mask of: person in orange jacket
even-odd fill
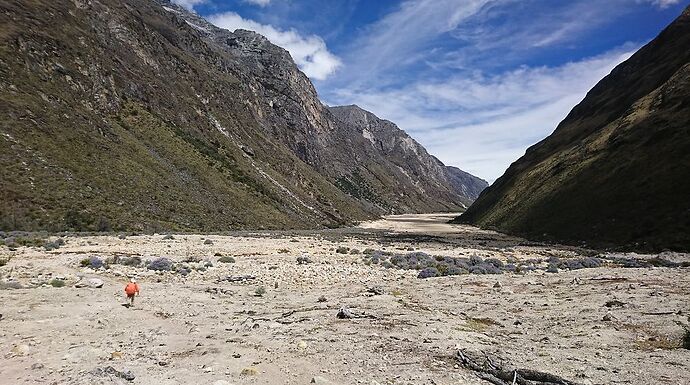
[[[127,284],[124,290],[129,301],[129,306],[133,306],[134,304],[134,299],[135,295],[139,295],[139,287],[136,282],[136,278],[131,278],[130,282]]]

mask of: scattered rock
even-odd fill
[[[616,307],[622,307],[626,304],[625,303],[617,300],[610,300],[605,303],[605,306],[609,308]]]
[[[243,368],[240,374],[244,376],[253,376],[258,375],[258,370],[254,367],[250,367]]]
[[[76,288],[84,288],[88,287],[93,288],[102,288],[104,284],[104,283],[101,279],[97,278],[90,278],[86,280],[82,279],[73,286]]]
[[[45,368],[45,365],[41,363],[33,363],[31,367],[32,370],[40,370]]]
[[[98,367],[92,370],[91,374],[98,377],[108,377],[110,376],[124,379],[131,382],[135,379],[135,375],[131,371],[127,370],[120,371],[111,366],[108,366],[103,368]]]
[[[214,242],[210,239],[206,239],[204,242],[204,245],[212,245],[213,243]]]
[[[375,286],[367,289],[367,292],[372,294],[375,295],[381,295],[385,294],[383,287],[379,286]]]
[[[350,319],[355,318],[355,316],[352,312],[351,310],[346,307],[341,307],[338,312],[336,316],[339,319]]]
[[[493,286],[493,287],[498,289],[502,288],[502,286],[501,282],[497,281]]]
[[[327,298],[323,295],[321,295],[317,300],[317,302],[322,303],[327,302]]]

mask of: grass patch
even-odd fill
[[[57,279],[52,279],[49,283],[52,287],[59,288],[66,286],[65,281]]]

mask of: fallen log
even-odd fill
[[[475,372],[478,377],[495,385],[579,385],[579,384],[549,373],[528,369],[515,368],[500,358],[483,352],[479,352],[462,349],[457,352],[456,359],[466,368]]]

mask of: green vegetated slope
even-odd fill
[[[690,250],[690,8],[659,35],[597,84],[557,127],[553,134],[527,150],[526,154],[509,167],[506,173],[480,195],[473,205],[456,220],[533,238],[606,247],[645,250]]]
[[[461,209],[464,197],[442,185],[442,199],[403,197],[411,184],[402,180],[387,159],[352,129],[337,122],[318,99],[312,84],[297,68],[287,52],[254,33],[239,30],[235,33],[215,28],[197,16],[165,1],[137,0],[30,0],[0,4],[0,230],[61,230],[216,231],[244,228],[310,228],[342,225],[386,213]],[[358,190],[372,184],[372,199],[350,192],[337,182],[358,172],[365,177]]]

